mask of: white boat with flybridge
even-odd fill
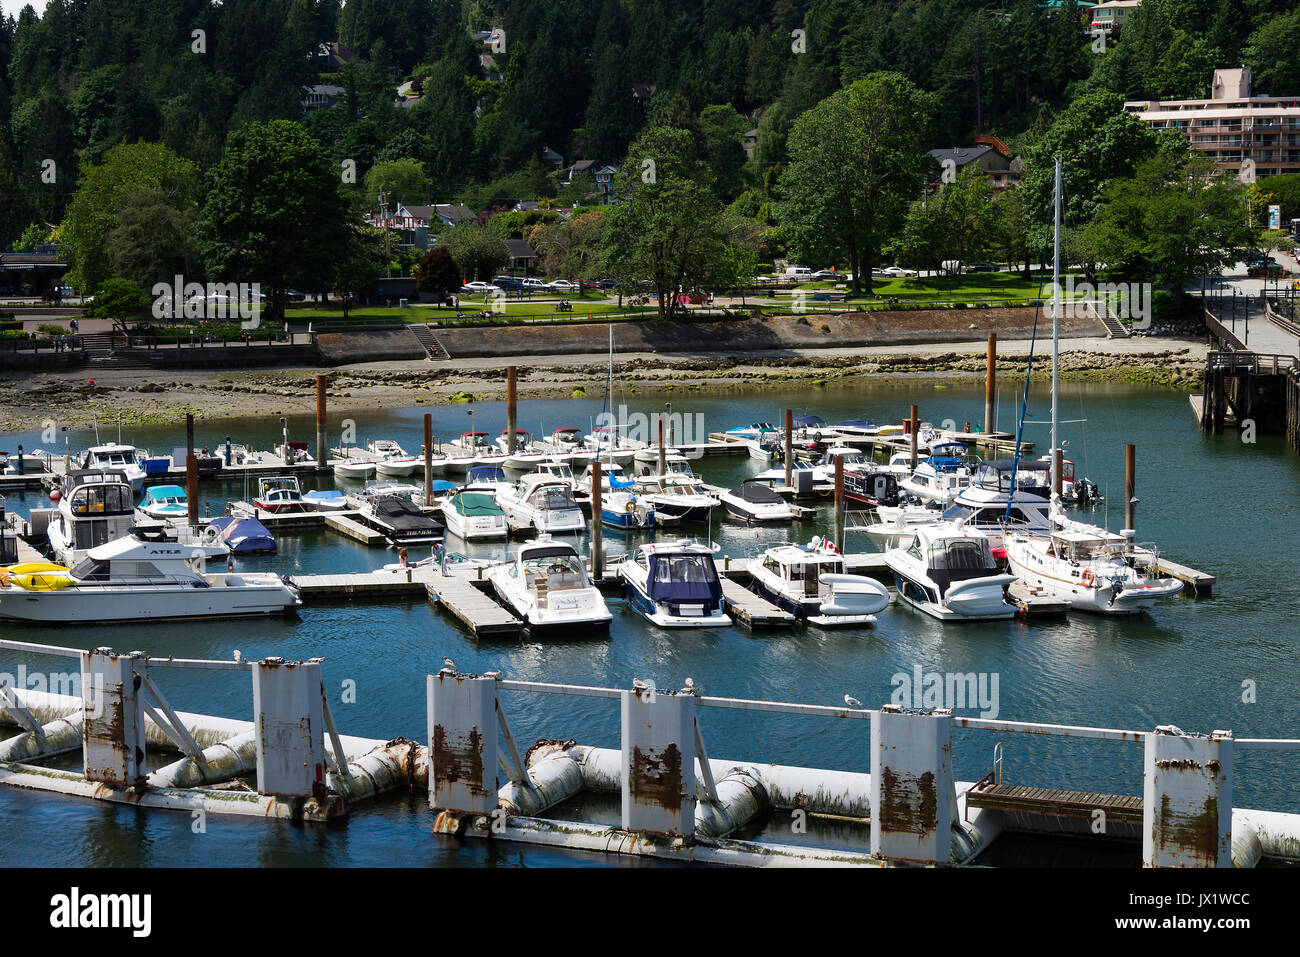
[[[118,443],[108,443],[91,447],[86,450],[78,467],[81,470],[117,470],[125,475],[134,493],[138,494],[142,490],[146,473],[141,460],[148,455],[134,446]]]
[[[531,527],[540,533],[559,534],[584,532],[587,520],[573,495],[571,483],[546,474],[535,473],[523,477],[513,487],[497,492],[497,503],[515,527]]]
[[[911,542],[886,552],[884,560],[894,575],[900,600],[935,618],[945,621],[968,621],[1012,618],[1019,609],[1005,600],[1006,589],[1016,578],[1001,571],[993,554],[987,537],[977,529],[949,521],[916,527]]]
[[[617,573],[624,583],[626,597],[631,608],[652,624],[664,628],[689,628],[726,626],[730,624],[726,602],[714,561],[712,547],[687,540],[671,543],[653,543],[639,546],[617,566]]]
[[[967,447],[957,444],[935,445],[927,456],[918,460],[917,468],[909,475],[898,481],[900,490],[925,502],[936,502],[946,505],[973,481],[978,465],[971,462],[966,458]]]
[[[574,546],[543,534],[533,541],[521,544],[511,562],[491,568],[488,579],[494,591],[503,604],[524,622],[530,636],[550,633],[578,639],[607,632],[612,618],[601,592],[590,581],[583,561]]]
[[[806,546],[787,543],[771,547],[746,563],[754,588],[761,596],[793,614],[798,620],[825,627],[847,627],[871,624],[890,601],[888,589],[882,584],[866,576],[847,574],[843,555],[834,544],[822,538],[814,538]]]
[[[41,575],[39,581],[12,579],[0,586],[0,619],[56,624],[94,624],[113,623],[124,626],[159,620],[229,617],[279,614],[296,609],[301,603],[297,590],[286,580],[272,573],[205,573],[205,557],[176,542],[143,540],[129,535],[90,549],[86,556],[66,570],[51,570]]]
[[[657,521],[710,521],[713,509],[721,505],[720,500],[707,492],[701,479],[694,474],[685,458],[678,453],[667,460],[665,474],[656,474],[647,467],[643,467],[642,474],[636,477],[635,492],[649,499],[655,510]]]

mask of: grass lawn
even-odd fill
[[[496,323],[513,324],[528,321],[584,320],[588,318],[656,315],[656,306],[633,307],[625,304],[621,310],[616,303],[573,300],[573,311],[557,311],[555,301],[505,301],[503,313],[494,313],[490,319],[479,318],[478,313],[492,310],[494,300],[483,301],[482,297],[463,297],[459,311],[465,318],[457,319],[457,309],[442,306],[422,305],[403,308],[359,307],[349,310],[347,322],[383,322],[428,323],[444,325]],[[343,310],[338,307],[318,308],[311,305],[297,305],[288,308],[287,317],[292,322],[342,322]]]

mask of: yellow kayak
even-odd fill
[[[69,570],[64,566],[48,562],[28,562],[0,568],[0,585],[12,585],[29,590],[56,590],[72,584],[68,574]]]

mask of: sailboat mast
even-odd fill
[[[1055,163],[1054,190],[1054,221],[1052,367],[1051,428],[1050,477],[1049,494],[1054,494],[1058,481],[1056,459],[1056,451],[1059,447],[1058,436],[1058,408],[1059,386],[1058,374],[1059,360],[1059,322],[1061,311],[1060,262],[1061,244],[1062,196],[1062,159],[1057,157]]]

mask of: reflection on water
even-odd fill
[[[1171,599],[1150,616],[1128,619],[1077,616],[1049,623],[995,622],[950,626],[892,604],[870,629],[828,632],[813,629],[751,634],[732,628],[677,632],[653,628],[616,598],[610,637],[600,642],[475,640],[423,601],[308,604],[297,619],[169,624],[110,623],[76,628],[0,627],[5,637],[84,647],[103,645],[190,657],[323,656],[331,706],[344,734],[425,739],[424,677],[449,654],[464,671],[498,669],[511,678],[621,686],[640,676],[676,688],[688,674],[710,694],[838,705],[847,693],[874,707],[890,699],[894,674],[922,671],[998,673],[1000,718],[1143,729],[1170,722],[1190,731],[1232,728],[1238,736],[1296,736],[1300,731],[1298,629],[1300,560],[1279,530],[1295,528],[1300,507],[1300,471],[1293,455],[1274,439],[1251,446],[1199,435],[1185,397],[1167,392],[1087,385],[1065,388],[1062,417],[1089,421],[1062,426],[1077,472],[1096,481],[1110,503],[1094,520],[1122,525],[1123,443],[1138,445],[1138,539],[1157,541],[1171,557],[1220,577],[1213,597]],[[206,834],[193,834],[189,815],[94,805],[73,799],[0,788],[0,862],[25,864],[526,866],[612,864],[609,858],[433,837],[421,796],[393,795],[363,805],[340,827],[313,827],[209,817]],[[836,421],[853,417],[897,422],[917,400],[924,420],[976,421],[982,416],[983,390],[928,382],[913,386],[673,398],[674,411],[701,412],[709,432],[762,419],[779,422],[785,404]],[[1005,747],[1004,776],[1011,782],[1140,795],[1142,752],[1135,745],[958,730],[953,744],[956,779],[974,781],[989,770],[996,741]],[[866,724],[705,708],[701,718],[712,757],[867,771]],[[516,737],[523,745],[543,736],[617,748],[620,723],[616,701],[507,692],[502,695]],[[283,531],[278,555],[237,559],[237,567],[293,574],[368,570],[395,559],[390,549],[367,549],[332,533]],[[248,675],[172,670],[159,683],[176,709],[251,719]],[[1236,805],[1300,812],[1292,787],[1296,759],[1283,753],[1246,752],[1236,755]],[[828,508],[790,528],[747,528],[715,515],[713,527],[684,530],[717,541],[725,554],[744,557],[783,540],[805,541],[827,530]],[[602,406],[599,399],[523,403],[519,425],[541,435],[570,424],[586,431]],[[394,438],[411,451],[421,447],[423,406],[407,410],[353,415],[359,436]],[[279,423],[272,419],[198,424],[198,444],[211,446],[225,439],[265,448],[279,437]],[[709,483],[732,486],[762,467],[746,457],[718,457],[695,463]],[[246,493],[239,481],[204,481],[201,505],[213,515]],[[183,443],[183,419],[174,427],[123,435],[128,442],[165,451]],[[436,432],[447,438],[468,428],[464,406],[432,408]],[[502,405],[475,404],[475,428],[498,433],[506,423]],[[45,503],[42,493],[10,494],[8,506],[18,513]],[[605,531],[607,544],[630,549],[651,536]],[[313,440],[314,422],[291,416],[289,437]],[[28,669],[66,670],[66,661],[27,658]],[[479,543],[463,550],[476,555],[500,554],[503,545]],[[40,445],[39,435],[3,436],[8,444]],[[1010,396],[999,411],[1002,428],[1015,422]],[[659,411],[663,402],[631,400],[632,411]],[[341,700],[345,681],[356,684],[355,703]],[[304,480],[304,487],[333,486],[332,476]],[[1030,437],[1045,444],[1047,428],[1034,425]],[[0,670],[14,672],[19,659],[5,657]],[[72,448],[85,447],[94,436],[77,434]],[[1242,700],[1252,681],[1257,701]]]

